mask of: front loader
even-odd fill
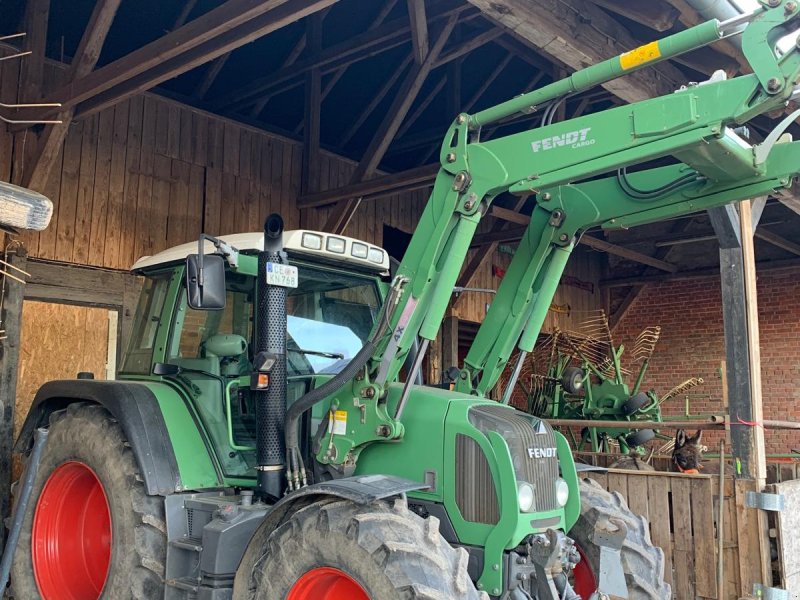
[[[800,144],[781,136],[796,112],[756,146],[736,131],[754,116],[784,110],[793,100],[800,70],[800,51],[779,52],[777,42],[799,28],[797,2],[765,0],[755,12],[727,22],[710,21],[575,73],[569,77],[475,114],[457,115],[440,150],[441,169],[402,263],[392,274],[382,249],[342,236],[306,231],[283,232],[279,217],[269,217],[263,232],[218,238],[203,236],[197,252],[188,244],[139,261],[133,269],[146,277],[130,344],[117,381],[56,381],[41,387],[16,446],[31,457],[27,469],[39,469],[28,490],[31,501],[23,517],[12,577],[13,596],[51,600],[121,598],[310,600],[503,599],[671,598],[661,550],[651,545],[646,522],[629,511],[621,499],[580,478],[565,438],[544,421],[487,398],[515,350],[523,361],[538,336],[571,250],[588,227],[628,227],[687,214],[784,189],[800,171]],[[429,342],[435,338],[476,229],[495,198],[505,192],[536,197],[530,223],[460,371],[453,391],[414,384]],[[754,73],[687,85],[672,94],[482,142],[481,128],[522,113],[545,109],[567,96],[736,33]],[[50,427],[45,448],[33,444],[34,430]],[[644,168],[656,158],[668,166]]]

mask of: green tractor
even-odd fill
[[[407,599],[586,600],[613,596],[638,600],[671,598],[661,550],[651,545],[646,521],[630,513],[622,499],[581,478],[566,439],[543,420],[488,398],[516,347],[522,359],[532,351],[570,253],[580,236],[590,227],[627,227],[713,208],[787,187],[800,170],[800,145],[774,135],[755,147],[733,130],[754,116],[785,108],[800,74],[800,51],[776,52],[776,41],[796,28],[797,3],[772,0],[751,14],[723,23],[713,20],[473,115],[458,114],[444,140],[436,183],[402,262],[392,273],[383,249],[342,236],[308,231],[283,232],[279,217],[268,218],[263,233],[221,238],[202,236],[198,250],[185,245],[139,261],[133,269],[146,278],[131,338],[117,381],[53,381],[40,388],[15,448],[27,458],[0,575],[13,557],[11,594],[17,599],[72,600],[147,598],[215,600],[394,600]],[[498,194],[535,194],[536,204],[527,229],[451,391],[416,383],[428,345],[436,336],[477,227]],[[537,109],[624,74],[742,31],[742,46],[754,73],[690,86],[670,95],[486,141],[480,138],[482,126]],[[675,164],[628,173],[626,167],[671,155]]]

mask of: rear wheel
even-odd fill
[[[488,600],[488,596],[477,591],[467,572],[468,555],[465,550],[452,548],[439,534],[439,521],[434,517],[423,519],[408,510],[405,500],[399,499],[392,503],[380,502],[364,506],[344,500],[324,500],[299,509],[271,534],[261,556],[254,563],[248,578],[248,598],[259,600],[428,600],[439,599]]]
[[[51,417],[50,433],[41,460],[12,568],[12,589],[14,598],[52,600],[144,599],[162,597],[166,540],[162,498],[147,496],[132,452],[119,425],[104,408],[95,405],[75,404]]]
[[[596,589],[600,560],[600,548],[592,541],[595,524],[613,519],[622,521],[627,529],[627,535],[621,550],[621,561],[627,585],[629,600],[668,600],[672,598],[670,586],[664,582],[664,555],[662,549],[653,545],[650,538],[647,520],[631,512],[621,495],[608,492],[591,479],[583,479],[580,484],[581,504],[581,514],[578,521],[569,533],[579,549],[581,560],[573,571],[573,586],[576,593],[584,600],[588,600]]]

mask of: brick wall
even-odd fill
[[[691,377],[703,377],[704,385],[689,392],[692,413],[724,414],[719,366],[724,357],[724,341],[720,283],[718,278],[656,284],[646,287],[628,313],[614,330],[614,338],[631,349],[637,335],[646,325],[662,326],[661,338],[653,356],[644,385],[662,394],[675,385]],[[761,275],[758,279],[758,301],[760,328],[764,416],[769,419],[800,420],[800,280],[796,271]],[[767,453],[784,453],[800,447],[800,431],[773,431],[766,431]],[[684,404],[682,399],[676,399],[662,407],[665,414],[682,414]],[[715,436],[705,436],[713,445],[716,450]]]

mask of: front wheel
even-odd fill
[[[434,517],[423,519],[409,510],[404,499],[397,499],[393,503],[381,502],[363,506],[344,500],[324,500],[301,508],[271,534],[261,556],[255,562],[248,579],[248,598],[255,600],[422,600],[439,599],[488,600],[487,594],[477,591],[467,572],[468,557],[465,550],[452,548],[439,533],[439,521]]]
[[[569,537],[575,541],[582,558],[574,570],[572,584],[576,593],[584,600],[588,600],[596,588],[600,562],[600,548],[592,541],[595,524],[613,519],[622,521],[627,529],[627,535],[621,549],[621,561],[628,590],[628,600],[668,600],[672,598],[670,586],[664,582],[664,555],[662,549],[652,544],[647,521],[631,512],[622,496],[617,493],[610,493],[590,478],[580,481],[581,513],[578,521],[569,533]]]
[[[12,567],[11,585],[14,598],[20,600],[141,600],[162,597],[166,541],[163,499],[147,496],[134,456],[120,426],[103,407],[78,402],[51,416],[49,438],[44,448]]]

